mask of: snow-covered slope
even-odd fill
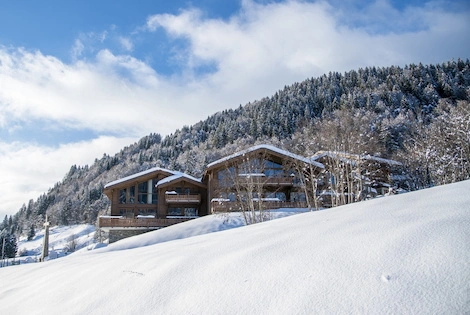
[[[63,226],[54,226],[50,228],[49,235],[49,246],[51,259],[63,257],[72,249],[67,247],[75,247],[74,250],[79,250],[94,243],[95,226],[88,224],[79,224],[81,225]],[[44,235],[44,230],[42,230],[37,232],[35,236],[31,241],[27,241],[26,236],[19,239],[18,246],[18,252],[22,253],[22,257],[17,257],[16,260],[25,263],[32,262],[38,260],[41,254]]]
[[[0,313],[11,314],[236,314],[300,314],[323,313],[346,314],[470,314],[470,180],[417,192],[383,198],[322,211],[301,214],[264,223],[161,243],[158,231],[125,240],[101,249],[76,253],[61,259],[0,269]],[[152,245],[151,235],[158,244]]]

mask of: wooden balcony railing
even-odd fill
[[[294,178],[292,177],[277,177],[255,176],[242,176],[237,179],[241,185],[244,185],[245,183],[249,183],[265,185],[272,186],[289,186],[294,185]]]
[[[243,208],[245,203],[243,203],[232,201],[224,201],[222,202],[218,201],[214,201],[210,203],[212,212],[227,212],[242,211],[242,206]],[[262,201],[261,204],[263,210],[267,210],[285,208],[307,208],[308,206],[306,202],[302,201],[291,202],[273,201]],[[258,208],[258,202],[255,201],[255,208]]]
[[[167,194],[166,193],[165,198],[166,203],[194,203],[199,204],[201,201],[201,194]]]
[[[137,218],[113,217],[99,217],[99,224],[100,228],[151,228],[166,227],[175,224],[187,221],[193,219],[194,217],[167,218]]]
[[[292,177],[267,177],[265,183],[265,185],[285,186],[288,186],[293,185],[294,181],[294,178]]]

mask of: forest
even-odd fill
[[[135,143],[125,147],[114,156],[104,155],[96,159],[92,165],[72,165],[63,179],[34,200],[26,201],[15,215],[4,218],[0,225],[0,229],[9,232],[4,236],[34,235],[34,231],[41,228],[47,214],[52,224],[67,225],[82,223],[95,223],[99,215],[105,214],[109,206],[109,200],[102,193],[105,184],[116,179],[157,166],[188,173],[196,177],[200,177],[206,165],[219,158],[256,144],[266,143],[305,156],[310,156],[321,150],[343,151],[358,154],[369,154],[402,162],[406,168],[412,190],[469,179],[470,173],[470,61],[458,59],[434,65],[412,64],[406,66],[372,67],[341,73],[333,72],[286,86],[271,96],[216,113],[191,126],[186,126],[165,137],[155,133],[145,136]]]

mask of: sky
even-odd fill
[[[410,63],[438,63],[459,58],[468,58],[470,49],[470,4],[466,0],[418,1],[365,0],[295,1],[242,0],[156,1],[105,0],[39,1],[25,0],[21,1],[0,1],[0,184],[2,188],[0,199],[0,217],[17,212],[22,204],[36,198],[62,179],[72,165],[89,165],[105,153],[113,155],[124,147],[151,133],[167,135],[184,126],[194,124],[221,110],[233,108],[273,94],[287,85],[334,71],[343,72],[369,66],[403,66]]]
[[[79,251],[58,259],[0,268],[0,293],[2,310],[9,314],[69,314],[112,314],[168,314],[468,314],[470,310],[469,298],[470,284],[470,253],[469,180],[400,195],[389,196],[324,210],[297,214],[244,227],[241,213],[210,215],[119,241],[106,246],[91,244]],[[74,232],[78,246],[90,239],[92,226],[51,228],[51,244],[57,251]],[[20,247],[39,250],[43,233],[39,232],[32,242],[21,242]]]

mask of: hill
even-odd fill
[[[464,314],[469,312],[468,293],[470,289],[470,251],[469,180],[410,193],[381,198],[326,210],[304,213],[280,219],[220,232],[161,242],[162,232],[168,237],[169,228],[130,238],[93,251],[82,251],[61,259],[0,269],[2,284],[0,288],[1,309],[7,313],[88,314],[124,314],[147,313],[170,314],[193,313],[254,313],[259,314],[282,313],[323,313],[346,314],[356,313],[425,314]],[[201,230],[219,217],[211,216],[187,222],[173,227],[174,238],[185,229]]]
[[[124,148],[114,156],[105,155],[96,159],[93,165],[78,166],[73,165],[62,180],[36,199],[25,203],[14,216],[4,219],[0,226],[17,235],[24,234],[31,230],[40,228],[47,214],[54,225],[66,225],[84,223],[94,224],[98,215],[105,213],[110,201],[102,194],[103,186],[108,182],[156,166],[186,172],[197,177],[201,175],[205,165],[221,157],[255,144],[266,143],[306,156],[321,150],[339,150],[359,154],[371,154],[400,161],[407,167],[412,180],[413,190],[453,182],[470,178],[470,127],[467,122],[470,118],[470,61],[459,60],[433,65],[412,64],[405,67],[369,68],[355,70],[344,73],[330,73],[287,86],[273,95],[236,108],[219,112],[192,126],[185,126],[164,138],[158,134],[151,134]]]

